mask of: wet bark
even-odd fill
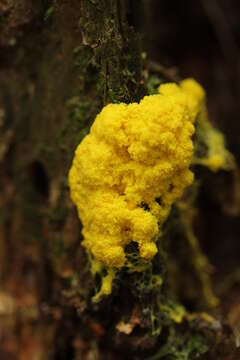
[[[0,3],[0,267],[1,282],[0,295],[1,336],[0,359],[126,359],[130,358],[143,359],[155,353],[163,340],[151,335],[147,321],[140,326],[136,333],[127,334],[119,332],[116,327],[124,318],[135,317],[135,326],[139,325],[143,307],[137,296],[129,292],[131,276],[113,297],[96,306],[91,305],[91,297],[97,284],[91,277],[86,256],[81,246],[81,226],[75,209],[70,201],[67,177],[74,151],[77,145],[88,131],[92,121],[103,105],[109,102],[127,102],[138,101],[146,92],[143,78],[139,37],[135,29],[139,24],[135,14],[141,14],[141,1],[93,0],[57,1],[5,0]],[[219,331],[218,340],[227,355],[232,352],[232,336]],[[212,338],[208,334],[211,349],[209,359],[215,356],[217,350],[216,331],[212,329]]]

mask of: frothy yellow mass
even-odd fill
[[[149,261],[153,258],[157,251],[156,241],[160,226],[167,218],[173,203],[182,195],[185,188],[193,182],[193,174],[189,168],[193,155],[193,147],[192,136],[194,132],[194,122],[205,95],[200,85],[193,80],[189,79],[182,82],[179,86],[175,84],[165,84],[159,87],[159,94],[144,97],[139,103],[123,104],[110,104],[104,107],[97,116],[91,128],[90,132],[77,147],[69,176],[72,201],[76,204],[79,216],[83,225],[83,244],[96,262],[108,270],[108,275],[114,268],[122,268],[126,262],[125,246],[133,241],[138,244],[139,258]],[[111,292],[111,281],[104,284],[106,291],[102,289],[105,294]]]

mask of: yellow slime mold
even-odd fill
[[[179,86],[175,84],[166,84],[159,87],[159,94],[144,97],[139,103],[123,104],[110,104],[104,107],[97,116],[91,128],[90,132],[77,147],[69,175],[69,181],[71,192],[71,198],[77,207],[79,216],[83,225],[83,245],[91,255],[93,273],[103,268],[107,269],[107,276],[103,277],[102,288],[94,300],[97,301],[103,294],[110,295],[115,271],[122,268],[126,263],[125,247],[132,241],[138,244],[139,258],[149,263],[157,252],[156,240],[159,232],[159,227],[167,218],[173,203],[181,197],[185,188],[193,182],[193,174],[189,169],[193,156],[193,147],[192,136],[194,132],[194,121],[204,100],[204,90],[193,80],[185,80]]]

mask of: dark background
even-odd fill
[[[181,1],[153,0],[150,7],[148,1],[144,2],[146,18],[145,25],[146,30],[143,34],[143,43],[149,58],[169,68],[176,67],[180,78],[192,77],[201,83],[207,92],[207,104],[211,120],[225,135],[227,146],[235,156],[239,167],[240,155],[240,19],[240,2],[236,0],[203,0],[197,1],[187,0]],[[239,291],[237,283],[239,283],[240,253],[240,244],[239,239],[240,233],[239,204],[239,171],[237,170],[235,176],[222,172],[216,175],[209,172],[204,173],[198,202],[200,213],[196,226],[203,247],[210,259],[211,263],[215,265],[215,286],[225,290],[223,297],[229,307],[229,301],[239,303]],[[226,287],[221,285],[226,281]]]

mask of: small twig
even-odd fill
[[[151,60],[147,60],[147,61],[146,65],[149,70],[156,72],[160,74],[167,80],[173,81],[174,82],[178,82],[181,80],[178,74],[178,72],[177,68],[173,67],[172,68],[168,68],[157,62]]]

